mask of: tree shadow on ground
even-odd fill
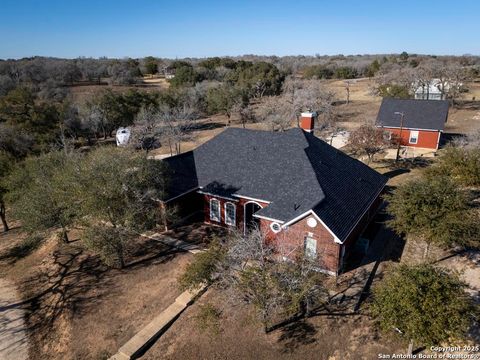
[[[198,221],[190,222],[183,225],[174,228],[169,231],[164,233],[164,235],[190,243],[195,244],[202,245],[206,245],[209,240],[213,237],[222,237],[227,234],[227,230],[224,228],[216,226],[213,226],[203,223],[203,217]]]
[[[54,326],[59,318],[70,317],[80,317],[92,311],[103,299],[117,296],[120,291],[118,277],[144,267],[167,262],[171,260],[181,252],[155,240],[147,239],[149,241],[137,241],[128,255],[129,266],[125,269],[116,269],[107,267],[102,261],[100,257],[91,253],[84,248],[81,243],[58,244],[58,248],[43,260],[41,265],[22,282],[17,285],[24,300],[0,307],[0,312],[17,308],[23,310],[25,314],[25,327],[21,326],[18,331],[26,330],[34,348],[41,349],[45,343],[53,343],[57,340],[51,337],[55,336]]]
[[[283,348],[282,352],[286,353],[290,353],[299,347],[302,346],[314,343],[316,342],[316,337],[317,331],[315,327],[304,320],[300,321],[294,322],[285,326],[280,330],[281,334],[278,341],[283,344]]]
[[[53,252],[51,266],[44,266],[21,284],[22,293],[24,293],[24,300],[18,303],[9,305],[10,308],[19,307],[25,311],[26,328],[33,343],[39,346],[43,341],[51,335],[53,326],[60,317],[67,314],[81,316],[85,313],[107,294],[108,288],[108,295],[113,295],[115,289],[108,276],[108,269],[101,261],[99,257],[86,254],[82,248],[75,246],[65,246]]]
[[[17,261],[31,254],[34,250],[38,249],[43,242],[44,239],[43,236],[29,236],[21,241],[21,242],[8,249],[4,254],[0,255],[0,261],[6,261],[8,265],[12,265]]]
[[[188,132],[199,131],[212,130],[225,127],[225,124],[214,122],[209,123],[207,122],[196,122],[187,130]]]

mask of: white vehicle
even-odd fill
[[[117,146],[125,146],[128,144],[131,133],[129,128],[125,128],[121,127],[117,130],[116,135],[116,142]]]

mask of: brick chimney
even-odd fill
[[[301,113],[300,122],[300,127],[304,130],[308,132],[313,132],[314,128],[314,126],[315,118],[317,114],[314,112],[303,112]]]

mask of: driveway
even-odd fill
[[[20,303],[16,289],[10,282],[4,279],[0,279],[0,359],[5,360],[24,360],[28,359],[28,349],[27,336],[24,319],[24,310],[16,304]]]

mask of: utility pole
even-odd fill
[[[400,129],[398,142],[396,156],[395,162],[398,162],[400,153],[401,143],[402,139],[402,135],[404,120],[404,112],[395,112],[394,115],[399,115],[401,116],[400,121]]]
[[[346,98],[346,102],[347,106],[349,104],[350,96],[350,83],[347,79],[345,82],[344,80],[347,97]]]

